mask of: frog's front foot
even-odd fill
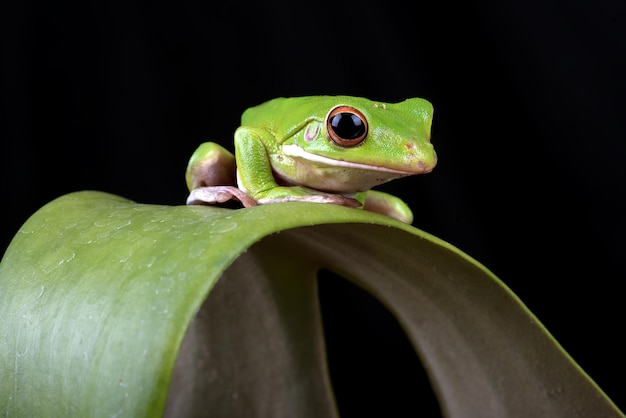
[[[361,202],[355,198],[345,196],[340,194],[328,193],[296,186],[292,187],[278,187],[259,194],[256,200],[258,204],[262,204],[286,202],[307,202],[332,204],[350,207],[354,208],[362,206]]]
[[[257,202],[246,193],[240,189],[234,186],[210,186],[206,187],[199,187],[191,190],[186,202],[187,205],[202,204],[215,204],[224,203],[231,200],[237,200],[241,202],[244,207],[248,207],[257,206]]]
[[[285,188],[279,187],[259,194],[256,200],[251,197],[244,191],[234,186],[207,186],[205,187],[198,187],[192,190],[189,195],[186,202],[188,205],[201,204],[216,204],[225,203],[231,200],[238,200],[245,207],[250,207],[262,204],[267,204],[285,202],[307,202],[333,204],[338,205],[356,208],[362,206],[361,202],[355,198],[345,196],[340,194],[326,193],[298,187],[293,187]]]

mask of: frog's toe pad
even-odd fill
[[[218,204],[227,202],[231,200],[237,200],[241,202],[244,207],[249,207],[256,206],[257,202],[251,198],[244,192],[238,188],[233,186],[212,186],[208,187],[199,187],[192,190],[189,195],[186,201],[186,205],[209,204]]]

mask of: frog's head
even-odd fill
[[[312,96],[308,97],[276,99],[267,103],[263,112],[253,110],[243,117],[256,125],[263,123],[259,120],[270,112],[274,115],[264,127],[273,134],[277,154],[293,162],[284,169],[276,164],[274,168],[285,180],[322,190],[330,190],[340,192],[363,191],[396,178],[430,172],[438,160],[430,140],[430,134],[433,112],[432,104],[425,99],[413,98],[397,103],[374,102],[367,99],[347,96]]]

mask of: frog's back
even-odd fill
[[[316,114],[315,110],[324,109],[323,102],[329,101],[324,98],[333,96],[305,96],[303,97],[282,97],[273,99],[256,106],[249,108],[243,113],[241,121],[242,125],[250,126],[263,127],[271,121],[275,124],[286,120],[293,121],[289,124],[307,119]],[[322,118],[326,115],[321,115]]]
[[[359,109],[368,116],[370,111],[379,107],[385,109],[389,106],[397,109],[403,115],[400,117],[407,117],[407,113],[416,113],[425,118],[432,117],[432,105],[424,99],[413,98],[395,104],[378,102],[374,102],[366,98],[347,96],[334,96],[327,95],[323,96],[283,97],[273,99],[256,106],[249,108],[243,113],[241,122],[242,126],[250,126],[269,130],[278,138],[284,138],[301,129],[312,120],[323,121],[333,108],[344,105]]]
[[[276,139],[283,139],[296,132],[313,119],[323,120],[327,111],[321,104],[324,96],[306,96],[302,97],[282,97],[273,99],[256,106],[249,108],[242,114],[241,125],[251,127],[260,128],[270,132]]]

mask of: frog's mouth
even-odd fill
[[[405,176],[428,172],[424,166],[422,170],[402,170],[379,166],[334,159],[314,154],[307,152],[302,148],[294,144],[282,146],[283,152],[285,155],[298,160],[305,160],[320,166],[333,167],[339,167],[357,170],[361,170],[392,173],[397,174],[401,176]],[[424,165],[420,162],[420,169]]]
[[[361,192],[394,179],[430,171],[425,168],[421,171],[417,170],[402,170],[374,165],[338,160],[309,153],[296,145],[287,145],[282,148],[284,156],[292,159],[293,164],[291,173],[286,173],[281,170],[281,165],[276,164],[273,168],[278,178],[284,183],[304,186],[322,191],[340,193],[348,193]]]

